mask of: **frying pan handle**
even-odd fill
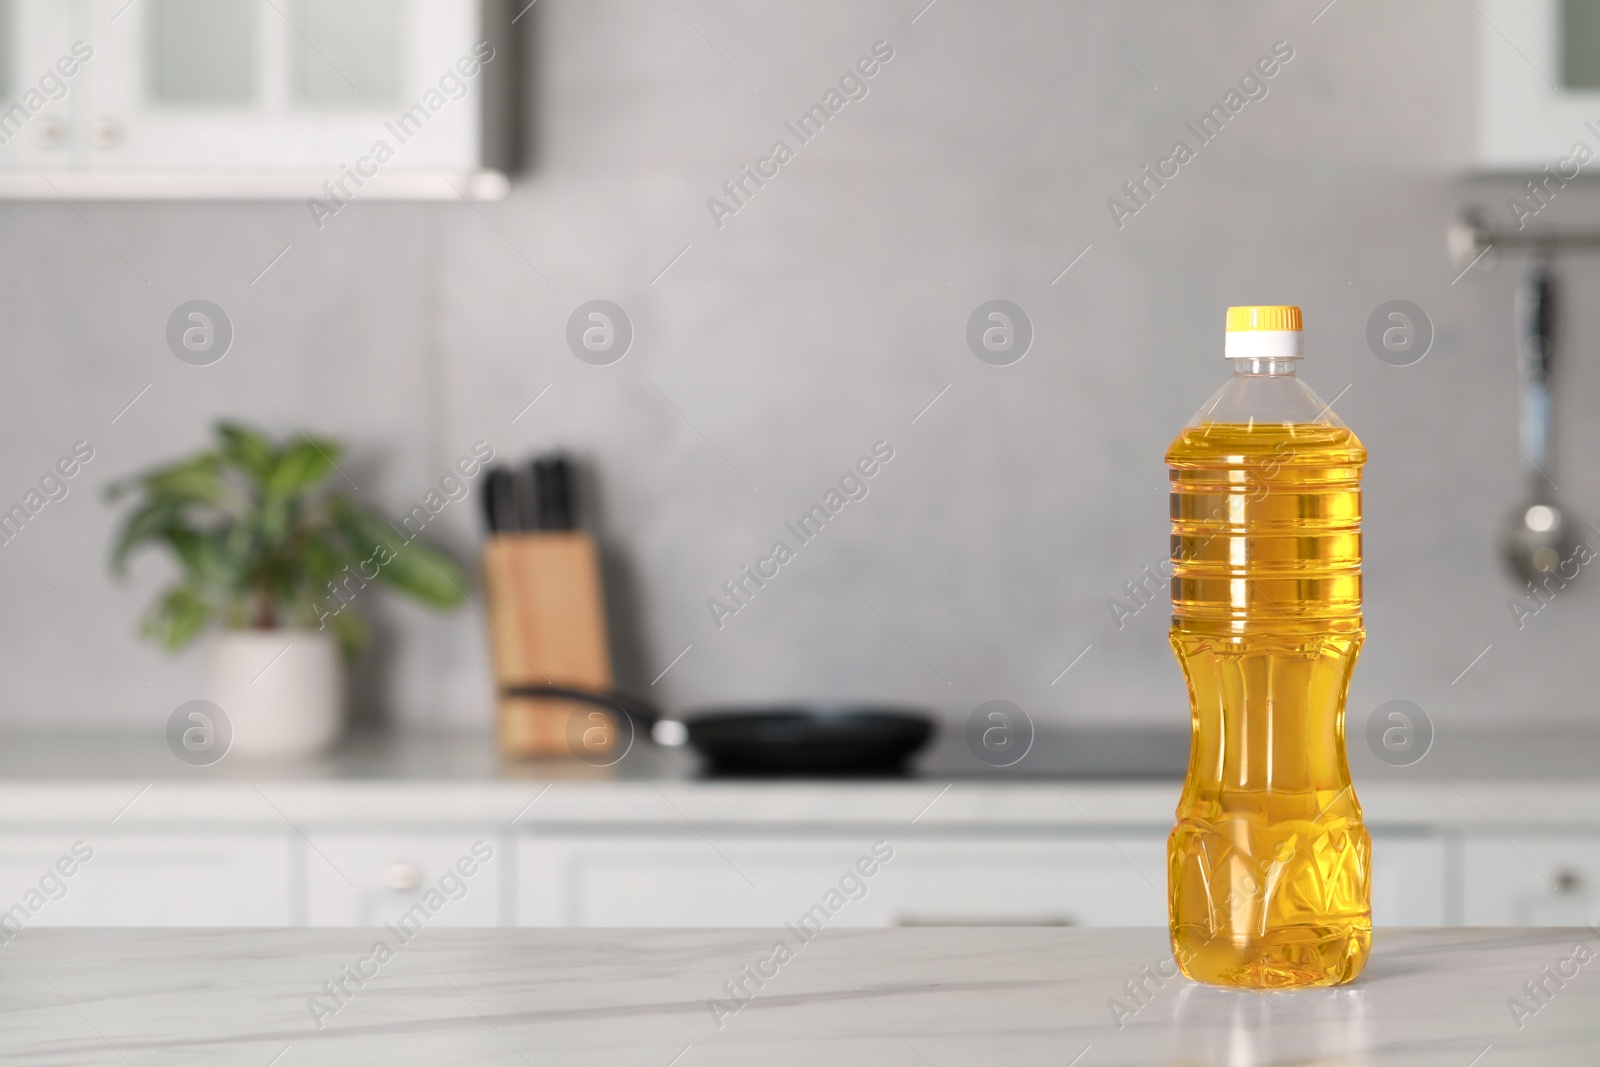
[[[644,727],[644,733],[648,736],[653,726],[664,717],[659,711],[643,700],[616,693],[608,693],[548,684],[508,685],[504,690],[504,696],[522,698],[551,698],[571,700],[595,705],[617,717],[628,719]]]

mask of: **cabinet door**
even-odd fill
[[[76,137],[80,113],[87,105],[83,66],[73,52],[74,43],[86,35],[75,4],[49,0],[0,0],[0,170],[62,170],[82,164]]]
[[[314,926],[376,926],[399,922],[445,927],[498,925],[502,920],[501,844],[492,831],[450,833],[313,832],[308,838],[307,870],[309,891],[308,922]]]
[[[1498,835],[1468,835],[1463,846],[1463,901],[1464,923],[1475,926],[1579,926],[1591,922],[1600,911],[1600,836],[1588,834],[1517,832],[1508,840]]]
[[[1438,836],[1373,833],[1372,890],[1373,922],[1375,926],[1436,926],[1445,924],[1446,879],[1445,842]]]
[[[114,171],[267,169],[323,171],[335,183],[383,140],[394,157],[367,164],[374,170],[464,169],[476,166],[480,145],[481,75],[463,79],[454,67],[481,38],[478,0],[232,0],[88,0],[95,59],[86,67],[94,88],[87,129],[89,169]],[[349,195],[359,187],[346,178]]]
[[[1548,163],[1553,171],[1569,170],[1568,179],[1578,172],[1571,159],[1575,139],[1587,142],[1586,127],[1600,106],[1600,42],[1595,41],[1592,4],[1568,0],[1474,0],[1478,36],[1477,93],[1478,126],[1476,152],[1479,165],[1488,170],[1535,173]]]
[[[519,924],[531,925],[598,926],[777,926],[827,908],[829,926],[1036,924],[1157,925],[1166,922],[1163,835],[1114,838],[1004,838],[945,835],[876,842],[873,837],[777,840],[767,837],[565,839],[558,837],[525,837],[518,844]]]
[[[0,836],[0,922],[8,931],[18,926],[279,926],[292,922],[291,845],[282,834],[105,833],[102,827],[79,832],[35,833]]]

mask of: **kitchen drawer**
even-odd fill
[[[1587,924],[1600,915],[1600,835],[1577,833],[1518,833],[1505,838],[1497,834],[1468,835],[1463,844],[1463,915],[1466,926],[1574,926]]]
[[[409,916],[408,923],[446,927],[497,926],[502,917],[500,840],[492,829],[420,833],[379,833],[326,831],[309,834],[306,862],[308,889],[308,924],[315,926],[380,926]]]
[[[78,832],[44,832],[0,835],[0,920],[10,929],[21,926],[282,926],[292,922],[291,843],[287,834],[106,833],[102,827]]]
[[[1373,924],[1381,927],[1445,925],[1448,921],[1446,911],[1447,887],[1446,842],[1441,836],[1424,834],[1404,835],[1380,832],[1373,832],[1372,885]]]
[[[830,911],[828,926],[1020,924],[1157,925],[1166,923],[1164,834],[1140,836],[1011,837],[950,835],[903,837],[875,845],[874,837],[840,838],[745,836],[572,839],[553,836],[524,837],[517,845],[520,925],[770,927],[797,921],[820,904]],[[863,878],[857,863],[873,872]]]

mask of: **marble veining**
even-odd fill
[[[736,1014],[719,1016],[708,1007],[748,962],[767,953],[780,932],[756,930],[425,930],[368,979],[345,979],[337,1015],[318,1017],[309,1004],[332,996],[322,985],[368,951],[378,932],[358,929],[260,931],[28,930],[0,950],[4,1021],[0,1028],[0,1062],[25,1065],[188,1064],[308,1065],[561,1064],[693,1067],[703,1064],[946,1064],[1133,1065],[1439,1064],[1451,1067],[1593,1064],[1600,1047],[1600,963],[1585,964],[1558,983],[1545,979],[1537,1011],[1517,1017],[1507,1006],[1581,943],[1600,943],[1592,931],[1551,929],[1379,930],[1367,972],[1346,988],[1263,994],[1198,986],[1170,974],[1165,930],[1153,929],[922,928],[823,932],[767,980],[744,983],[748,1000]]]

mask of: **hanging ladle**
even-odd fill
[[[1503,545],[1506,560],[1520,579],[1538,585],[1554,574],[1564,585],[1576,577],[1577,517],[1557,504],[1554,475],[1553,376],[1556,346],[1556,319],[1555,288],[1548,261],[1540,259],[1518,292],[1516,307],[1518,351],[1522,389],[1520,437],[1522,454],[1529,464],[1529,496],[1510,518]]]

